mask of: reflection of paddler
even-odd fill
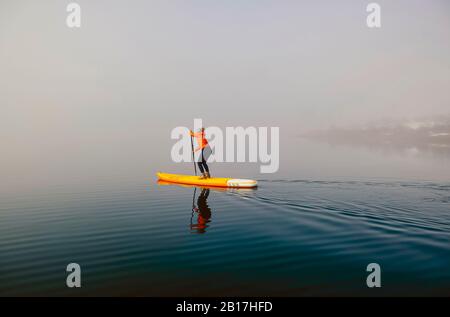
[[[211,215],[211,210],[208,205],[207,200],[210,190],[206,188],[203,188],[197,200],[197,206],[193,206],[193,211],[198,213],[197,221],[196,225],[191,223],[191,229],[193,230],[195,229],[197,233],[202,233],[206,232],[207,225],[210,221]]]

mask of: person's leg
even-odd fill
[[[198,152],[195,152],[194,154],[195,158],[194,158],[197,165],[201,174],[202,174],[201,178],[203,178],[205,177],[205,173],[204,168],[202,164],[202,151]]]
[[[204,169],[202,163],[203,162],[197,162],[197,164],[201,173],[203,174],[204,173]]]
[[[205,172],[203,163],[204,163],[203,153],[203,149],[202,149],[198,157],[198,159],[197,163],[200,171],[202,175],[200,178],[203,179],[207,178],[207,174]]]
[[[202,150],[202,163],[204,168],[206,172],[206,174],[208,178],[210,177],[209,168],[207,164],[207,160],[208,160],[211,154],[211,148],[208,146]]]
[[[206,162],[207,161],[203,161],[202,163],[204,168],[207,173],[209,173],[209,168]]]

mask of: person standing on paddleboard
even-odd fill
[[[209,168],[207,164],[207,160],[212,153],[212,151],[205,137],[205,129],[201,127],[200,131],[195,133],[191,129],[189,134],[193,137],[196,137],[198,146],[194,152],[197,153],[196,158],[197,164],[202,174],[201,179],[210,178]]]

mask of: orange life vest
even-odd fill
[[[192,133],[191,131],[190,135],[196,137],[198,146],[195,150],[195,152],[201,150],[207,146],[208,146],[208,143],[205,137],[205,132],[203,131],[201,132]]]

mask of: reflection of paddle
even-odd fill
[[[195,203],[196,189],[198,188],[194,187],[194,190],[192,204],[192,208],[193,212],[195,208]]]
[[[191,148],[193,161],[194,165],[195,174],[197,177],[196,163],[195,165],[194,150],[193,141],[193,137],[194,136],[190,135],[191,139]]]
[[[194,191],[192,203],[192,210],[190,222],[190,226],[191,230],[192,230],[194,226],[193,225],[193,220],[195,209],[195,203],[196,189],[198,188],[194,187]]]

